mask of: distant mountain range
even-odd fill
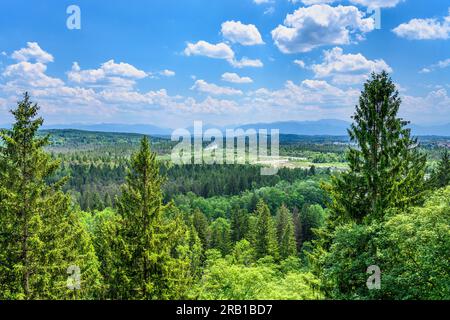
[[[349,122],[341,120],[329,119],[314,121],[287,121],[267,123],[257,123],[238,125],[233,125],[225,127],[219,127],[211,125],[203,125],[203,131],[212,128],[216,128],[224,132],[227,129],[241,128],[245,130],[249,129],[253,129],[257,130],[262,129],[279,129],[281,134],[305,135],[318,136],[316,135],[343,136],[347,135],[347,130],[350,126]],[[89,131],[127,133],[137,133],[151,135],[158,135],[162,136],[171,135],[173,130],[168,128],[164,128],[152,125],[134,124],[110,124],[103,123],[99,124],[91,124],[47,125],[42,129],[73,129]],[[443,136],[450,136],[450,123],[443,125],[426,126],[414,125],[410,125],[413,135],[422,136],[426,135]],[[193,133],[193,126],[186,129]],[[9,127],[9,125],[0,126],[1,127]]]
[[[309,121],[288,121],[268,123],[259,123],[249,124],[238,126],[244,130],[252,128],[256,130],[263,129],[271,130],[272,129],[279,129],[281,134],[310,135],[325,135],[340,136],[347,135],[347,129],[350,125],[350,123],[345,121],[339,120],[325,119],[327,120]]]
[[[261,129],[265,129],[269,130],[274,129],[279,129],[281,134],[320,136],[326,135],[331,136],[346,136],[351,123],[346,121],[333,119],[323,119],[325,120],[311,121],[287,121],[267,123],[256,123],[240,125],[236,125],[227,127],[216,127],[209,125],[204,125],[203,131],[212,128],[216,128],[223,131],[228,128],[241,128],[245,130],[249,129],[253,129],[257,130]],[[450,123],[445,125],[428,126],[410,125],[413,135],[422,136],[426,135],[443,136],[450,136]],[[193,132],[193,127],[186,128],[191,132]]]

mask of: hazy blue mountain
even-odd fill
[[[227,129],[232,129],[241,128],[245,130],[249,129],[253,129],[257,130],[262,129],[279,129],[281,134],[287,135],[324,136],[345,136],[350,125],[350,122],[333,119],[325,119],[316,121],[286,121],[267,123],[255,123],[239,125],[234,125],[223,127],[206,124],[203,125],[203,132],[211,128],[216,128],[224,132]],[[171,135],[172,129],[160,127],[152,125],[132,124],[110,124],[103,123],[90,125],[82,124],[56,125],[44,125],[43,129],[73,129],[89,131],[128,133],[137,133],[151,135]],[[433,136],[450,136],[450,123],[443,125],[433,125],[427,126],[411,124],[410,127],[412,130],[413,135],[422,136],[426,135]],[[9,128],[10,124],[3,124],[0,128]],[[186,129],[193,134],[193,125]]]
[[[310,135],[330,135],[334,136],[347,135],[347,129],[350,125],[350,123],[342,120],[324,119],[325,120],[311,121],[288,121],[268,123],[259,123],[249,124],[237,126],[245,130],[252,128],[256,130],[263,129],[279,129],[281,134]]]
[[[313,121],[288,121],[284,122],[262,123],[246,124],[238,127],[245,129],[253,128],[257,130],[260,129],[279,129],[281,134],[310,135],[332,135],[334,136],[347,135],[347,130],[350,126],[350,122],[340,120],[328,119],[323,120]],[[443,125],[424,126],[412,124],[410,126],[413,135],[420,136],[428,135],[431,136],[450,136],[450,123]]]
[[[444,125],[428,126],[422,126],[411,124],[410,127],[412,131],[413,134],[419,136],[427,135],[438,136],[450,136],[450,123]]]
[[[287,135],[291,134],[298,135],[327,135],[340,136],[348,134],[346,130],[349,127],[350,123],[342,120],[320,120],[318,121],[288,121],[268,123],[260,123],[242,124],[240,125],[236,124],[223,127],[206,124],[203,125],[203,132],[211,128],[218,129],[224,132],[227,129],[235,129],[239,128],[245,130],[252,129],[256,130],[265,129],[269,130],[274,129],[279,129],[281,134]],[[194,129],[192,125],[186,129],[193,134]]]
[[[347,130],[350,126],[350,122],[340,120],[326,119],[328,120],[308,121],[290,121],[266,123],[257,123],[238,126],[239,128],[246,129],[252,128],[257,130],[260,129],[279,129],[281,134],[312,135],[323,135],[338,136],[347,135]],[[442,125],[438,125],[424,126],[412,124],[410,126],[413,135],[418,136],[450,136],[450,123]]]

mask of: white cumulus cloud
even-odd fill
[[[205,41],[201,40],[194,44],[189,42],[184,51],[185,55],[190,56],[194,55],[197,56],[203,56],[216,59],[222,59],[227,61],[231,65],[236,68],[253,67],[263,67],[263,63],[258,59],[251,59],[244,57],[239,60],[235,58],[234,52],[226,43],[211,44]]]
[[[308,52],[318,47],[326,45],[340,45],[349,44],[356,39],[361,39],[364,34],[374,30],[375,25],[373,18],[365,18],[365,13],[353,6],[340,6],[333,7],[326,4],[321,4],[308,7],[302,7],[286,17],[283,25],[280,25],[272,31],[272,37],[277,47],[284,53],[293,53]]]
[[[420,72],[423,73],[429,73],[436,70],[437,69],[444,69],[450,67],[450,58],[438,62],[427,67],[422,69]]]
[[[236,68],[252,67],[257,68],[263,67],[265,65],[258,59],[250,59],[246,57],[244,57],[240,60],[236,60],[234,59],[229,61],[232,66]]]
[[[205,56],[210,58],[232,60],[230,59],[234,59],[234,53],[232,49],[225,43],[211,44],[205,41],[201,40],[196,43],[188,43],[184,51],[185,55],[190,56]]]
[[[105,73],[107,75],[119,76],[132,78],[139,79],[145,78],[147,76],[146,72],[143,71],[138,69],[130,64],[121,62],[119,63],[115,63],[114,60],[110,60],[102,64],[101,68]]]
[[[90,69],[82,70],[77,62],[73,62],[72,69],[67,74],[70,81],[77,83],[97,84],[101,83],[118,87],[132,87],[135,83],[135,79],[143,79],[149,75],[145,72],[138,69],[132,65],[125,62],[115,63],[113,59],[101,64],[99,69]]]
[[[235,73],[231,73],[227,72],[227,73],[222,74],[222,80],[225,81],[233,83],[237,83],[241,84],[246,83],[251,83],[254,81],[249,77],[242,77]]]
[[[227,21],[221,24],[221,32],[225,39],[227,39],[234,43],[238,43],[245,46],[250,46],[255,45],[264,44],[260,33],[254,24],[244,24],[239,21]]]
[[[294,64],[295,64],[301,68],[303,69],[306,68],[306,65],[304,61],[302,60],[296,59],[295,61],[294,59]]]
[[[35,60],[33,61],[44,63],[53,62],[54,60],[53,56],[47,52],[42,49],[41,48],[38,43],[34,42],[27,42],[27,47],[13,52],[11,56],[14,59],[18,61],[26,61]]]
[[[400,3],[404,1],[405,0],[350,0],[351,3],[362,5],[371,8],[392,8],[396,6]]]
[[[176,73],[174,73],[176,72],[168,69],[166,69],[162,71],[161,70],[160,74],[167,77],[171,77],[175,76]]]
[[[344,54],[343,49],[338,47],[336,47],[330,50],[324,51],[324,58],[322,63],[318,64],[314,64],[311,68],[317,78],[322,78],[331,77],[334,83],[343,84],[355,84],[363,82],[371,72],[380,72],[384,70],[388,72],[393,72],[392,68],[382,59],[372,60],[368,59],[360,53],[356,54]]]
[[[393,30],[396,35],[400,37],[412,40],[437,40],[439,39],[444,40],[450,38],[450,8],[449,10],[449,15],[447,16],[441,21],[435,18],[421,19],[413,19],[406,23],[401,24]]]
[[[323,4],[329,4],[334,2],[337,0],[291,0],[289,1],[295,4],[301,2],[306,5]]]
[[[27,61],[22,61],[16,64],[10,65],[3,71],[3,76],[10,80],[6,85],[6,87],[14,87],[21,88],[34,87],[38,87],[42,88],[59,86],[63,85],[63,81],[57,78],[49,77],[51,76],[46,75],[47,66],[44,64],[39,62],[35,63],[31,63]]]
[[[410,120],[416,122],[435,122],[436,120],[441,121],[447,119],[450,111],[450,95],[444,87],[430,92],[426,95],[421,97],[419,96],[412,96],[408,95],[402,96],[403,103],[400,111],[401,115]]]
[[[371,8],[391,8],[406,0],[349,0],[349,2],[355,4]],[[295,4],[301,2],[306,5],[323,4],[329,4],[334,3],[340,1],[338,0],[288,0],[291,2]]]
[[[191,89],[193,90],[197,90],[197,91],[214,95],[241,95],[243,94],[241,90],[234,89],[229,87],[224,87],[209,83],[203,80],[197,80]]]

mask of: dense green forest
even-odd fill
[[[149,138],[134,134],[95,133],[72,130],[38,131],[44,120],[38,116],[39,108],[27,94],[12,112],[16,121],[10,130],[2,130],[0,137],[0,299],[401,299],[450,299],[450,159],[448,151],[433,137],[416,140],[407,128],[408,122],[397,117],[401,101],[389,75],[383,72],[366,81],[347,137],[306,137],[286,136],[281,138],[280,155],[292,159],[273,176],[261,176],[260,165],[172,165],[167,156],[174,144],[167,137]],[[367,286],[370,266],[381,268],[380,286],[374,289]],[[346,170],[335,170],[336,163],[344,163]],[[305,157],[309,166],[294,165]]]

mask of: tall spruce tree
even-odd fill
[[[179,232],[176,222],[170,221],[165,216],[167,205],[163,205],[163,195],[161,189],[164,177],[160,175],[160,168],[155,153],[151,152],[148,138],[144,137],[141,142],[140,150],[132,156],[131,163],[121,195],[117,203],[119,213],[122,219],[122,224],[118,233],[121,245],[117,248],[120,252],[122,264],[119,276],[120,287],[116,289],[121,291],[121,298],[134,299],[169,299],[180,296],[175,284],[184,282],[185,260],[177,257],[177,248],[173,247],[177,242],[174,238]]]
[[[231,216],[230,221],[231,219],[231,241],[236,242],[241,241],[239,240],[245,239],[244,238],[248,232],[249,226],[249,215],[247,211],[236,206],[232,209]]]
[[[202,260],[204,251],[201,240],[198,235],[196,230],[192,222],[187,225],[188,229],[189,251],[190,256],[190,260],[191,272],[194,278],[196,278],[200,276],[202,272]]]
[[[438,188],[442,188],[448,185],[450,185],[450,155],[447,149],[442,154],[441,158],[438,165],[436,172],[433,175],[433,184]]]
[[[256,214],[255,230],[251,231],[254,233],[254,245],[256,253],[258,258],[262,258],[266,256],[271,256],[277,260],[279,256],[276,235],[276,231],[273,219],[270,212],[269,207],[265,204],[263,200],[259,200],[259,201],[256,207],[255,216]]]
[[[224,256],[229,253],[231,247],[230,234],[230,224],[228,220],[223,218],[219,218],[211,223],[210,228],[210,246],[220,251]]]
[[[334,178],[329,189],[333,200],[333,210],[341,217],[362,221],[365,217],[374,218],[381,218],[389,208],[403,208],[420,202],[423,198],[426,190],[424,177],[426,164],[426,156],[419,153],[417,139],[411,138],[410,129],[406,128],[409,122],[397,117],[401,101],[395,85],[387,73],[383,71],[378,74],[373,73],[371,79],[365,83],[353,118],[354,122],[348,132],[352,143],[356,144],[358,148],[351,148],[347,156],[349,167],[348,172]]]
[[[283,206],[279,208],[276,218],[277,228],[277,236],[278,240],[279,254],[281,259],[285,259],[291,256],[295,256],[297,253],[295,234],[294,225],[293,221],[292,216],[287,207],[283,205]]]
[[[193,216],[193,225],[201,241],[202,245],[205,251],[208,247],[209,239],[209,223],[207,217],[202,213],[200,209],[196,208],[194,211]]]
[[[293,213],[294,233],[296,242],[297,252],[300,252],[303,244],[303,237],[302,239],[303,232],[302,228],[303,229],[301,216],[297,207],[294,207],[293,212]]]
[[[397,117],[401,100],[393,82],[386,72],[373,75],[365,84],[353,117],[354,121],[349,132],[350,139],[357,146],[350,149],[347,156],[349,167],[348,171],[332,177],[331,184],[326,185],[330,195],[330,212],[325,221],[325,226],[315,231],[314,249],[308,256],[311,262],[312,271],[321,279],[321,288],[328,297],[353,297],[365,298],[357,292],[361,288],[370,293],[363,285],[367,278],[365,268],[371,265],[381,265],[379,252],[384,240],[376,237],[378,233],[382,232],[383,224],[388,213],[400,212],[408,207],[422,202],[427,192],[427,184],[425,178],[426,156],[421,154],[417,149],[418,144],[416,139],[411,138],[410,130],[406,128],[408,122]]]
[[[93,249],[91,240],[80,220],[80,216],[70,208],[70,198],[61,191],[65,179],[52,183],[48,183],[58,168],[59,162],[52,159],[43,149],[49,142],[49,136],[40,138],[36,135],[43,122],[43,118],[37,118],[39,107],[31,102],[29,95],[25,93],[23,100],[19,102],[16,109],[11,111],[15,119],[12,129],[1,132],[0,155],[0,299],[61,299],[95,297],[95,287],[99,286],[98,262]],[[80,292],[69,292],[67,285],[67,269],[71,266],[78,267],[81,273]]]

